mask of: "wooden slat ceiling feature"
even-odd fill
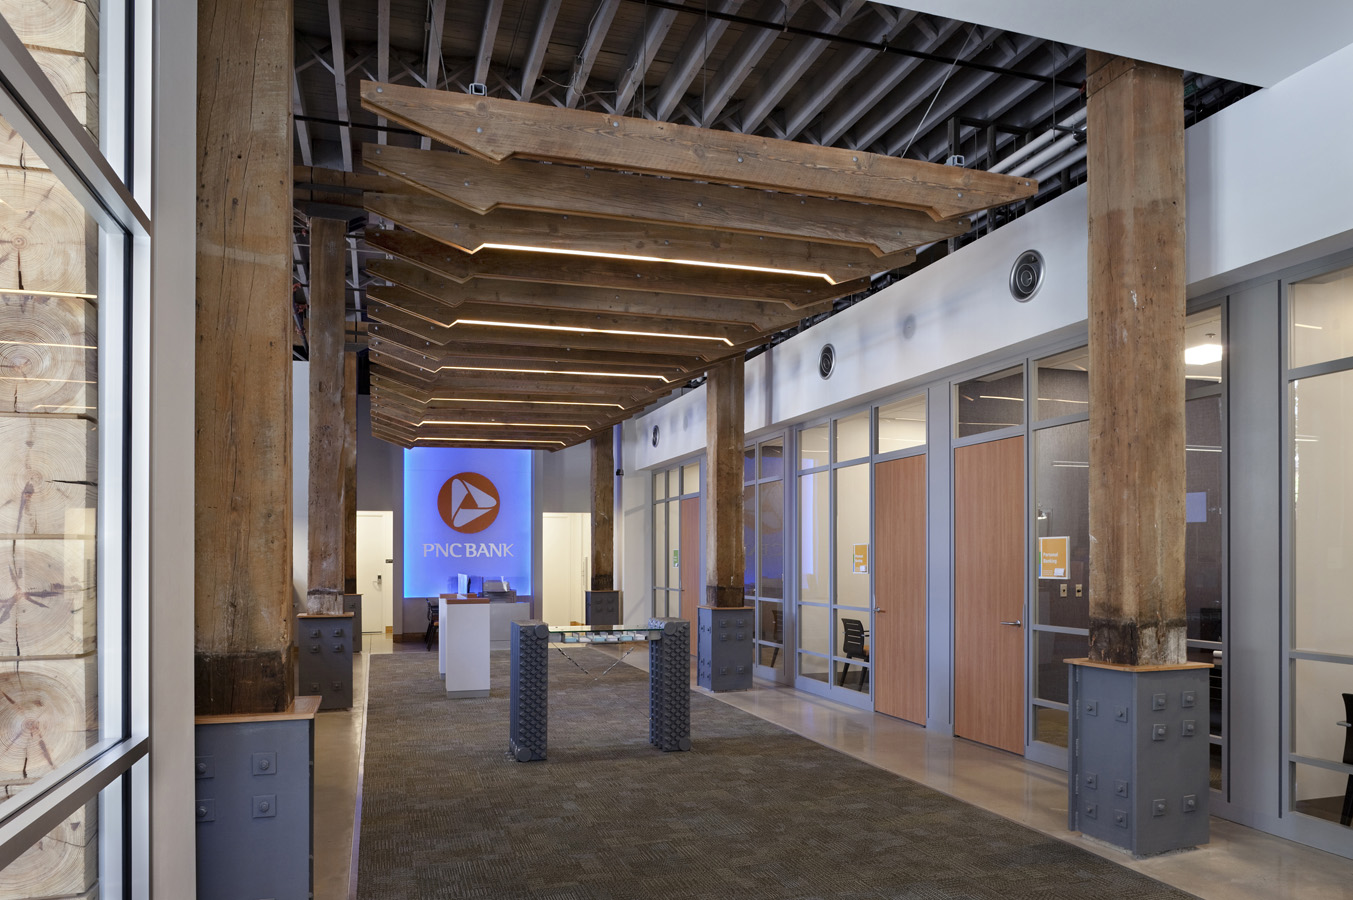
[[[452,307],[475,303],[552,310],[579,310],[681,321],[740,324],[762,332],[783,327],[785,316],[783,305],[704,296],[567,286],[534,282],[485,282],[473,284],[458,283],[410,262],[399,260],[374,260],[367,265],[368,273]],[[802,318],[831,310],[832,301],[824,301],[809,307],[796,309],[795,314]]]
[[[884,155],[630,117],[384,83],[361,82],[362,107],[450,146],[497,163],[512,158],[553,161],[920,210],[938,221],[1025,199],[1038,193],[1036,181]]]
[[[754,294],[788,304],[807,305],[859,291],[859,278],[898,264],[859,248],[854,248],[847,282],[810,268],[810,247],[825,249],[835,245],[748,235],[735,232],[660,226],[589,217],[553,215],[505,209],[479,215],[434,196],[366,194],[366,210],[475,256],[494,245],[537,248],[541,253],[511,252],[536,259],[504,260],[509,270],[520,263],[547,277],[534,280],[580,283],[579,275],[569,273],[576,263],[622,262],[630,273],[657,260],[678,265],[677,270],[651,274],[649,288],[663,275],[676,292],[744,296]],[[610,254],[624,259],[614,260],[569,254]],[[687,260],[713,261],[720,265],[686,265]],[[728,267],[757,267],[772,271],[751,271]],[[809,272],[818,277],[789,274]]]
[[[775,276],[753,279],[740,272],[718,269],[696,270],[677,263],[648,263],[640,267],[629,261],[583,256],[560,256],[485,249],[472,254],[419,232],[389,229],[367,229],[364,240],[370,248],[404,259],[461,284],[477,279],[580,286],[698,296],[721,300],[744,300],[757,303],[779,303],[802,311],[845,295],[833,290],[821,299],[802,299],[799,285],[791,283],[786,290],[779,290],[786,280]],[[864,266],[865,259],[889,269],[912,264],[916,251],[908,250],[877,259],[868,251],[835,245],[794,242],[803,251],[795,263],[829,275],[847,294],[861,289],[868,283],[862,276],[876,269]],[[855,257],[842,260],[838,252]],[[779,299],[785,293],[793,294],[787,299]]]
[[[857,205],[814,197],[665,178],[641,177],[603,170],[516,160],[494,164],[466,154],[367,144],[363,158],[366,165],[414,187],[423,189],[479,215],[503,208],[545,213],[581,215],[658,225],[710,228],[760,235],[867,247],[880,256],[965,233],[971,225],[965,217],[937,222],[922,211],[875,205],[865,216]]]
[[[367,246],[396,258],[367,261],[366,313],[371,322],[373,434],[404,444],[563,447],[589,439],[679,387],[716,362],[768,342],[777,332],[832,309],[836,300],[869,287],[869,276],[914,259],[914,248],[966,232],[967,214],[1032,195],[1032,181],[794,142],[432,91],[363,84],[367,108],[466,152],[456,153],[367,144],[364,158],[399,190],[368,180],[333,186],[341,191],[374,186],[363,198],[366,210],[402,228],[367,230]],[[551,406],[554,416],[528,414]]]

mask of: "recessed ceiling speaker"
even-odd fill
[[[1018,302],[1026,302],[1032,298],[1043,282],[1045,266],[1043,258],[1040,253],[1034,250],[1027,250],[1019,256],[1012,267],[1009,279],[1009,288],[1012,295]]]
[[[819,357],[818,367],[819,375],[824,380],[830,378],[834,370],[836,359],[834,347],[831,343],[822,346]]]
[[[652,428],[651,438],[652,446],[657,447],[659,442],[659,426],[655,424]]]

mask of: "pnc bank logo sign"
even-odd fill
[[[437,504],[439,513],[443,521],[456,532],[470,534],[481,532],[493,524],[500,510],[500,497],[496,486],[486,476],[471,472],[463,472],[453,476],[445,482],[439,492]]]

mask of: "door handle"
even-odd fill
[[[1017,619],[1013,621],[1002,621],[998,624],[1009,626],[1015,626],[1017,627],[1022,625],[1021,620]]]
[[[886,612],[882,607],[874,607],[873,610],[875,613],[879,613]]]

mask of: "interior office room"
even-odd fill
[[[1353,7],[1335,1],[1146,3],[1092,10],[1054,0],[710,0],[198,0],[0,0],[0,514],[6,575],[0,592],[0,899],[291,897],[953,896],[1342,897],[1353,894],[1353,624],[1348,608],[1353,498],[1353,164]],[[531,634],[548,644],[548,704],[526,702]]]

